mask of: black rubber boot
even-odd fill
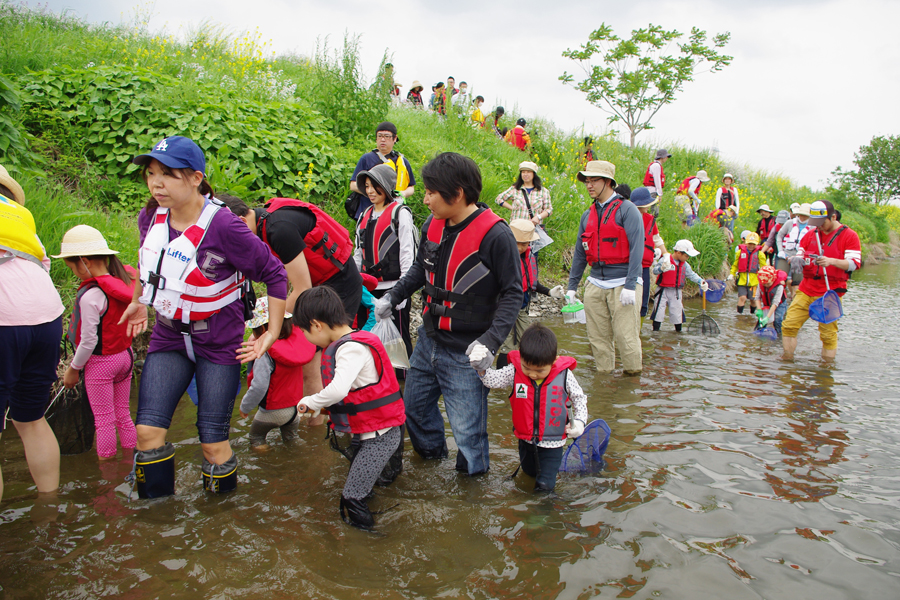
[[[676,332],[681,332],[682,330],[682,324],[675,324],[674,327]]]
[[[661,322],[658,322],[654,320],[652,323],[652,330],[655,331],[659,331],[661,327]]]
[[[216,493],[227,493],[235,490],[237,486],[237,478],[236,474],[237,466],[237,459],[234,453],[227,461],[221,465],[215,465],[211,463],[204,458],[202,466],[202,477],[204,489]]]
[[[174,458],[175,450],[173,444],[167,441],[164,445],[152,450],[135,452],[133,478],[137,488],[139,498],[146,499],[174,495],[175,467]]]
[[[738,314],[743,314],[744,312],[744,306],[738,306],[737,309]]]
[[[363,530],[370,530],[374,528],[374,518],[366,503],[366,500],[357,500],[345,498],[342,494],[339,508],[341,517],[344,522]]]
[[[498,370],[503,368],[509,364],[508,357],[508,353],[500,353],[497,357],[496,368]]]

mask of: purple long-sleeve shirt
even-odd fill
[[[284,267],[263,242],[236,216],[226,208],[222,208],[213,216],[208,230],[198,250],[197,263],[206,276],[216,282],[224,280],[239,269],[249,280],[266,283],[268,295],[280,299],[287,299],[287,275]],[[242,341],[245,328],[243,318],[243,306],[241,301],[235,300],[208,319],[209,327],[205,332],[192,334],[192,344],[196,355],[217,364],[237,364],[236,352]],[[182,334],[157,322],[152,331],[148,352],[173,351],[186,349]],[[142,210],[138,219],[140,237],[142,244],[154,216]],[[169,240],[174,239],[182,233],[169,226]]]

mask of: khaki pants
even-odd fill
[[[809,296],[797,290],[782,323],[782,333],[784,337],[796,338],[802,325],[809,319],[809,306],[818,298]],[[826,324],[818,323],[819,335],[824,349],[829,350],[837,349],[838,343],[838,326],[836,322]]]
[[[532,323],[532,321],[528,314],[528,307],[520,310],[514,325],[500,349],[498,353],[508,353],[519,348],[520,341],[524,332]]]
[[[643,291],[636,289],[636,304],[624,307],[619,300],[623,285],[612,289],[602,289],[588,282],[585,287],[584,302],[588,335],[598,373],[611,372],[615,366],[615,352],[618,348],[624,371],[637,372],[642,370],[642,353],[640,337],[640,298]],[[642,287],[639,281],[636,287]]]

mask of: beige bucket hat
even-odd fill
[[[525,170],[529,170],[536,174],[538,173],[539,168],[537,164],[531,161],[524,161],[519,164],[519,171]]]
[[[23,206],[25,205],[25,197],[23,189],[17,181],[10,176],[7,170],[4,166],[0,165],[0,184],[8,188],[13,195],[12,200]]]
[[[534,223],[526,219],[515,219],[510,222],[510,227],[514,235],[517,242],[525,243],[535,241],[539,239],[539,236],[535,230],[535,226]]]
[[[612,180],[614,186],[616,185],[615,176],[615,165],[607,161],[589,161],[585,167],[585,170],[581,171],[577,174],[577,179],[583,183],[587,177],[600,177]]]
[[[111,250],[101,232],[93,227],[86,225],[78,225],[67,231],[63,237],[61,244],[61,250],[59,255],[52,255],[52,258],[63,258],[83,256],[108,255],[113,255],[118,254],[118,251]]]
[[[696,175],[696,176],[701,182],[705,183],[709,181],[710,181],[710,179],[706,171],[704,170],[699,170]]]

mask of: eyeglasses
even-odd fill
[[[377,139],[386,139],[384,140],[393,139],[394,135],[390,133],[377,133],[376,136]]]

